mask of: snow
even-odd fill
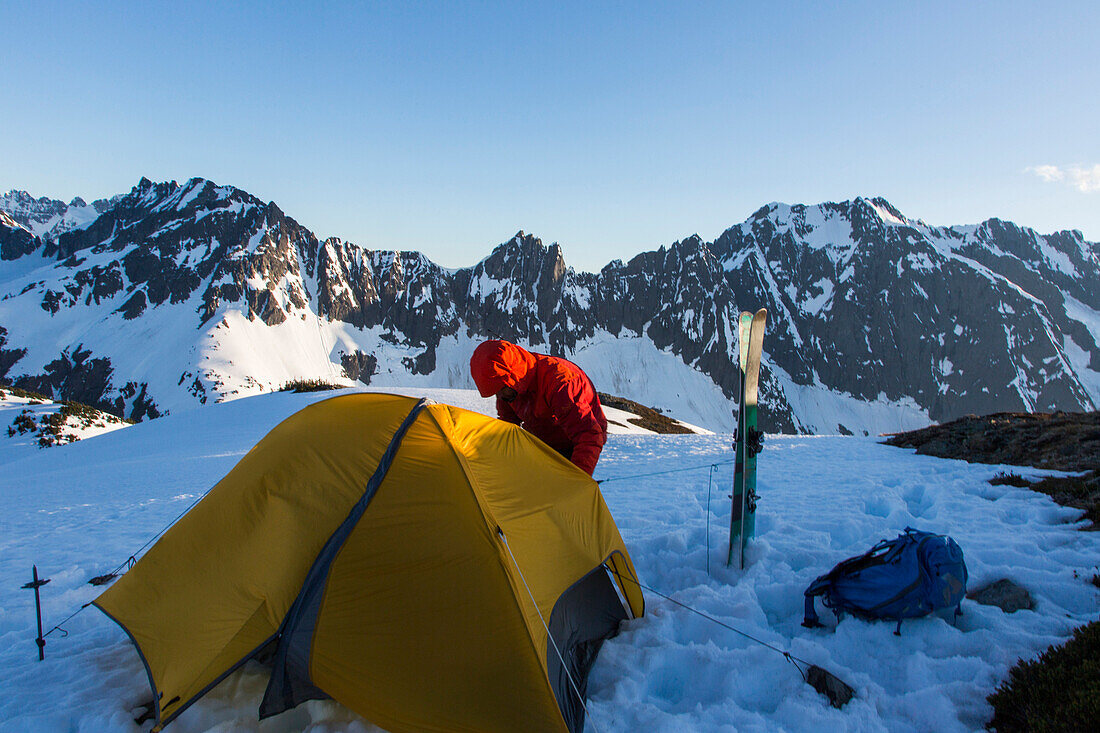
[[[83,229],[90,225],[100,214],[93,207],[76,198],[58,213],[48,215],[55,205],[64,203],[57,201],[50,201],[45,198],[37,200],[24,193],[13,190],[7,194],[0,196],[0,209],[4,214],[3,219],[11,226],[18,226],[43,239],[56,240],[62,233],[76,229]],[[14,217],[26,218],[27,225],[19,224]]]
[[[1063,344],[1066,356],[1089,396],[1095,406],[1100,406],[1100,372],[1090,368],[1091,358],[1090,352],[1073,340],[1071,336],[1066,335]],[[1065,295],[1065,309],[1068,317],[1083,324],[1093,339],[1096,348],[1100,347],[1100,313],[1070,296]]]
[[[207,183],[206,179],[194,178],[189,182],[189,186],[186,190],[186,194],[183,194],[175,208],[178,211],[182,211],[195,199],[201,194]]]
[[[583,287],[575,282],[570,281],[562,288],[562,296],[563,300],[570,299],[577,304],[580,309],[587,309],[591,307],[591,298],[592,292],[589,288]]]
[[[868,202],[871,207],[885,224],[893,226],[903,225],[907,226],[908,222],[899,218],[893,214],[886,208],[874,202]]]
[[[15,229],[23,229],[24,231],[31,232],[28,228],[24,226],[11,217],[7,212],[0,208],[0,223],[8,227]]]
[[[251,321],[233,309],[210,323],[227,322],[230,326],[209,328],[198,369],[226,400],[270,391],[295,378],[317,378],[342,383],[339,371],[340,356],[359,350],[377,356],[377,371],[370,379],[371,388],[469,389],[473,386],[469,373],[469,356],[480,341],[462,333],[442,338],[436,350],[436,368],[431,374],[410,375],[403,361],[410,356],[409,346],[385,339],[382,328],[359,329],[342,322],[318,321],[312,312],[269,328],[259,320]],[[657,349],[649,338],[598,331],[591,337],[580,341],[567,357],[585,370],[599,390],[661,409],[667,414],[698,430],[733,431],[736,407],[708,377],[686,365],[679,356]],[[912,400],[892,401],[883,398],[869,402],[824,388],[821,384],[798,385],[765,355],[765,370],[773,371],[792,407],[792,417],[806,429],[834,434],[841,424],[852,430],[859,428],[873,434],[926,426],[931,420]],[[196,407],[194,401],[184,394],[182,399],[160,403],[174,411]],[[526,348],[541,352],[544,346],[521,343]],[[181,362],[175,378],[187,367]],[[318,352],[328,357],[319,361]]]
[[[582,368],[601,392],[622,396],[643,404],[658,408],[678,419],[713,430],[732,430],[735,423],[734,412],[735,406],[708,377],[688,367],[679,356],[657,349],[648,338],[634,337],[626,332],[616,336],[599,330],[592,338],[579,342],[568,358]]]
[[[1100,553],[1100,533],[1081,532],[1080,512],[1058,506],[1042,494],[986,481],[1003,468],[920,456],[864,438],[769,436],[759,460],[760,510],[745,572],[723,567],[732,468],[728,434],[701,436],[611,435],[596,476],[644,583],[721,621],[832,671],[857,689],[857,697],[840,711],[830,707],[783,657],[647,592],[647,612],[604,646],[589,678],[589,731],[835,730],[840,731],[966,731],[980,729],[991,713],[985,699],[1019,657],[1032,657],[1095,617],[1098,590],[1088,583]],[[279,393],[204,407],[61,447],[1,456],[0,501],[0,731],[135,731],[132,712],[149,694],[144,668],[122,630],[93,608],[83,610],[48,637],[45,662],[36,661],[33,595],[22,589],[33,562],[51,582],[43,588],[44,623],[47,630],[99,594],[86,580],[115,568],[190,505],[282,418],[332,393]],[[954,536],[965,552],[973,588],[1006,576],[1031,589],[1037,608],[1012,614],[966,601],[956,627],[937,617],[906,621],[898,638],[891,623],[870,623],[821,613],[827,629],[802,629],[802,592],[815,576],[909,525]],[[312,702],[259,724],[255,713],[267,679],[263,668],[252,662],[230,676],[172,723],[172,731],[375,731],[373,727],[334,701]],[[479,396],[447,392],[451,402],[485,406]],[[674,469],[681,473],[639,476]]]
[[[593,337],[578,342],[575,350],[565,356],[585,370],[599,391],[627,398],[662,410],[691,429],[702,432],[733,429],[735,406],[708,377],[692,369],[677,356],[657,349],[649,339],[624,333],[617,336],[598,330]],[[462,334],[442,338],[436,350],[436,369],[429,375],[410,375],[401,361],[410,355],[406,346],[393,344],[383,338],[381,329],[358,330],[342,323],[324,322],[325,341],[333,344],[333,360],[339,362],[337,352],[350,353],[357,348],[378,357],[377,373],[371,377],[370,388],[390,391],[397,388],[470,390],[473,386],[469,371],[469,357],[481,340]],[[519,344],[542,354],[546,345]],[[234,323],[235,338],[243,324]],[[496,415],[489,402],[486,414]],[[247,358],[245,348],[239,358]],[[612,413],[604,411],[610,420]],[[278,357],[273,353],[270,362]]]
[[[910,269],[922,272],[933,272],[938,266],[932,260],[928,253],[921,252],[919,253],[910,253],[906,256]]]
[[[55,277],[56,260],[42,255],[43,247],[15,260],[5,261],[0,269],[0,288],[6,294],[10,293],[14,295],[33,282]],[[5,296],[0,295],[0,300]]]
[[[927,412],[909,397],[899,400],[891,400],[881,393],[875,400],[864,400],[853,395],[826,388],[815,374],[813,385],[800,385],[784,370],[772,363],[765,352],[764,361],[773,381],[778,385],[791,406],[791,416],[802,430],[817,434],[836,434],[846,430],[871,435],[923,428],[932,422]]]
[[[1037,238],[1039,247],[1043,257],[1050,266],[1073,278],[1078,278],[1078,273],[1069,256],[1049,244],[1047,238]]]
[[[60,234],[69,231],[86,228],[98,218],[99,214],[91,205],[75,206],[70,204],[66,211],[51,218],[40,227],[36,227],[34,233],[39,236],[56,239]]]
[[[801,310],[806,314],[815,315],[819,313],[823,308],[833,297],[834,287],[833,283],[827,279],[822,278],[809,287],[806,292],[807,295],[816,290],[820,290],[819,295],[807,297],[800,305]]]

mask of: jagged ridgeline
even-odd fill
[[[183,185],[143,180],[127,194],[89,204],[77,198],[69,204],[14,191],[0,199],[0,380],[61,399],[78,400],[134,420],[275,388],[293,379],[345,377],[374,385],[471,386],[466,368],[473,345],[485,337],[503,337],[573,359],[588,371],[600,389],[664,409],[679,418],[717,429],[732,429],[732,400],[737,393],[735,325],[739,310],[769,309],[759,420],[766,431],[891,432],[976,412],[1095,409],[1100,398],[1100,247],[1073,230],[1044,235],[995,218],[974,226],[935,227],[907,218],[881,198],[807,206],[767,205],[708,244],[697,235],[588,274],[567,267],[561,248],[520,232],[471,268],[443,269],[419,253],[372,250],[335,238],[321,240],[275,206],[238,189],[195,178]]]

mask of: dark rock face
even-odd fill
[[[1008,579],[1001,579],[991,584],[967,594],[968,598],[984,605],[997,606],[1007,613],[1013,613],[1020,610],[1030,610],[1034,608],[1034,602],[1028,590]]]
[[[371,377],[374,375],[377,369],[377,358],[372,354],[366,354],[358,350],[351,354],[342,354],[341,359],[342,364],[345,373],[349,378],[369,385]]]
[[[112,412],[110,403],[105,398],[109,388],[112,371],[109,360],[105,358],[91,358],[91,352],[77,345],[71,352],[67,350],[45,366],[44,373],[36,376],[24,375],[12,380],[15,386],[42,394],[57,400],[70,400],[82,402],[106,411]]]
[[[42,243],[29,231],[4,212],[0,210],[0,260],[15,260],[36,250]]]
[[[128,419],[136,422],[146,419],[153,419],[159,417],[163,414],[147,394],[147,384],[140,384],[131,381],[126,383],[122,388],[119,395],[113,402],[114,414],[125,413],[127,403],[130,404]]]
[[[56,400],[83,403],[117,416],[136,421],[162,415],[153,399],[146,394],[147,385],[129,382],[124,385],[119,395],[110,399],[113,370],[110,360],[104,357],[92,358],[92,352],[79,345],[62,353],[46,365],[43,373],[38,375],[21,375],[11,379],[9,375],[12,365],[24,356],[25,350],[9,351],[3,349],[7,331],[0,326],[0,382],[44,395]]]
[[[119,309],[125,319],[132,320],[142,314],[145,310],[147,303],[147,299],[144,291],[136,291]]]
[[[26,353],[26,349],[19,348],[15,349],[5,349],[8,339],[8,333],[6,328],[0,326],[0,380],[4,380],[12,366],[22,358]]]
[[[593,278],[567,270],[559,245],[544,247],[540,240],[521,231],[510,241],[494,249],[490,256],[472,268],[456,272],[455,285],[459,316],[465,321],[470,332],[517,341],[525,340],[536,346],[546,344],[550,352],[559,354],[576,343],[577,337],[583,333],[592,334],[592,325],[578,323],[580,333],[571,333],[564,327],[570,312],[578,314],[577,302],[568,292],[579,282],[585,290],[591,287]]]
[[[122,320],[139,321],[155,309],[180,305],[180,318],[201,329],[232,308],[255,322],[281,327],[294,319],[339,321],[407,351],[403,366],[413,374],[431,374],[439,365],[438,346],[447,337],[507,338],[565,357],[598,336],[642,337],[707,376],[731,399],[737,394],[736,321],[739,310],[769,309],[761,392],[761,426],[767,430],[860,430],[860,424],[819,425],[799,402],[800,389],[848,399],[908,404],[941,421],[969,413],[1096,408],[1079,372],[1083,362],[1100,371],[1100,335],[1090,332],[1086,310],[1100,311],[1100,251],[1075,231],[1043,236],[995,218],[976,227],[936,228],[906,218],[881,198],[810,206],[768,205],[709,244],[697,235],[588,274],[568,268],[561,248],[520,231],[474,267],[447,272],[417,252],[371,251],[334,238],[322,241],[271,203],[203,179],[158,184],[144,179],[127,194],[89,207],[11,194],[0,200],[0,211],[17,210],[44,227],[52,216],[94,211],[98,218],[43,239],[33,238],[11,213],[0,225],[0,256],[16,259],[36,250],[57,261],[53,281],[25,284],[45,312],[58,317],[68,309],[109,304]],[[377,370],[377,355],[366,348],[341,357],[346,372],[363,381]],[[29,343],[34,334],[12,332],[17,343]],[[121,388],[112,381],[105,389],[115,400]],[[19,372],[19,357],[9,357],[8,371]],[[50,372],[21,375],[53,381]]]

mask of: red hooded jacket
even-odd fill
[[[504,387],[512,387],[518,396],[510,402],[497,398],[496,404],[499,418],[522,426],[591,475],[594,470],[606,439],[607,423],[592,382],[581,369],[566,359],[533,353],[507,341],[491,340],[480,344],[475,350],[470,362],[471,374],[482,397],[494,396]]]

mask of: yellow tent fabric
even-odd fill
[[[94,602],[129,633],[146,666],[156,705],[158,730],[247,659],[274,651],[273,674],[260,714],[271,715],[311,698],[329,696],[390,731],[581,731],[585,682],[596,652],[622,619],[642,615],[645,607],[629,555],[593,479],[516,425],[454,407],[386,394],[349,394],[315,403],[282,422],[260,441],[208,495],[162,537],[142,559]]]

